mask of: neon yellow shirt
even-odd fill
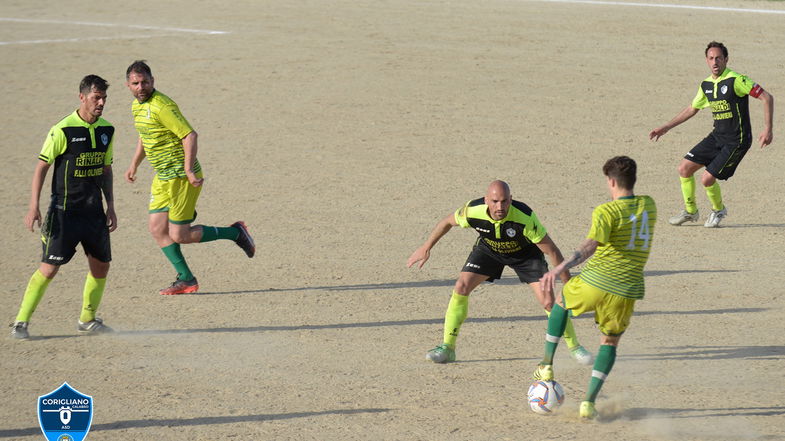
[[[464,228],[473,228],[480,235],[477,244],[483,246],[492,252],[511,257],[526,257],[540,252],[536,246],[547,234],[546,230],[530,207],[519,201],[513,200],[506,216],[500,220],[493,219],[488,213],[488,207],[484,202],[484,198],[479,198],[468,202],[456,211],[454,217],[457,224]]]
[[[185,156],[182,141],[184,137],[194,130],[181,113],[176,103],[167,96],[155,90],[148,100],[142,103],[135,99],[132,104],[132,112],[135,127],[141,138],[146,156],[157,174],[159,179],[164,180],[180,177],[186,177],[184,160]],[[199,162],[195,159],[193,171],[197,173],[202,170]]]
[[[592,215],[592,225],[587,237],[600,243],[594,254],[586,263],[580,274],[581,279],[587,283],[604,291],[629,298],[642,299],[645,293],[644,284],[643,269],[648,259],[652,244],[657,215],[655,201],[650,196],[632,196],[618,199],[596,207]]]

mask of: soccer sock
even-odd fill
[[[714,184],[708,187],[705,187],[706,193],[711,204],[713,210],[718,211],[723,209],[724,205],[722,200],[722,196],[720,187],[719,182],[715,181]]]
[[[161,248],[163,252],[178,273],[178,279],[185,281],[191,281],[194,277],[189,268],[181,251],[180,244],[176,243],[171,244],[171,245]]]
[[[106,278],[94,278],[89,272],[85,281],[83,296],[83,305],[79,320],[84,323],[95,319],[96,312],[100,304],[103,295],[106,282]]]
[[[541,364],[545,365],[549,365],[553,364],[553,358],[560,339],[564,333],[569,319],[568,315],[569,315],[568,311],[558,304],[554,304],[549,316],[545,345],[545,354]]]
[[[680,177],[681,184],[681,188],[685,205],[686,211],[690,213],[696,213],[698,209],[695,200],[695,179],[694,175],[686,178]]]
[[[52,279],[48,279],[38,270],[36,270],[31,277],[25,292],[20,309],[15,321],[28,322],[43,296],[48,286]]]
[[[599,348],[592,372],[592,376],[590,381],[588,390],[586,396],[586,401],[595,402],[600,390],[604,383],[614,364],[616,357],[616,346],[608,345],[601,345]]]
[[[572,320],[569,317],[567,320],[565,329],[563,334],[563,338],[567,344],[568,348],[572,349],[580,346],[578,339],[573,326]],[[550,311],[546,311],[546,315],[550,318]]]
[[[468,309],[469,295],[461,295],[454,291],[453,292],[445,315],[444,328],[444,343],[454,348],[456,343],[457,338],[461,326],[468,314]]]
[[[239,228],[231,227],[202,226],[202,237],[200,242],[208,242],[217,240],[221,239],[236,240],[240,233]]]

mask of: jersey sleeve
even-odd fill
[[[699,85],[698,91],[691,104],[692,107],[696,109],[702,109],[708,107],[709,103],[707,98],[701,86]]]
[[[588,234],[586,238],[594,240],[602,244],[609,244],[612,227],[609,220],[600,206],[600,207],[595,208],[592,214],[592,224]]]
[[[113,145],[114,137],[113,135],[111,139],[106,151],[104,161],[104,166],[107,166],[112,165],[113,161]]]
[[[158,117],[161,124],[181,139],[193,131],[193,129],[175,104],[170,104],[161,108],[158,113]]]
[[[52,164],[56,158],[65,152],[67,146],[64,131],[57,127],[52,127],[49,132],[44,143],[41,151],[38,157],[41,160],[49,164]]]
[[[547,231],[538,218],[534,212],[531,212],[530,219],[531,222],[524,227],[524,235],[533,243],[540,243],[545,236],[547,235]]]
[[[763,90],[762,88],[748,77],[744,75],[739,75],[734,82],[734,90],[737,96],[742,97],[749,95],[755,98],[759,97]]]
[[[458,225],[463,228],[469,228],[470,226],[467,219],[467,214],[469,203],[472,201],[468,201],[465,205],[458,209],[456,211],[454,215],[455,220]]]

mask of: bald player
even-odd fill
[[[467,316],[469,294],[481,283],[487,281],[491,282],[501,277],[504,267],[508,266],[514,270],[522,283],[529,284],[539,302],[546,311],[550,311],[554,302],[553,292],[546,293],[540,288],[539,279],[549,270],[545,255],[554,266],[564,261],[562,254],[530,207],[523,203],[512,199],[509,186],[505,181],[496,180],[490,184],[484,197],[472,200],[440,221],[423,244],[412,253],[407,262],[407,268],[419,263],[419,269],[428,261],[431,249],[453,226],[476,229],[479,236],[456,281],[445,316],[443,343],[426,353],[426,359],[440,364],[455,361],[455,346],[461,325]],[[568,323],[565,338],[573,358],[581,364],[588,365],[593,364],[593,355],[579,344],[571,323]],[[570,279],[569,271],[564,271],[559,275],[565,283]]]

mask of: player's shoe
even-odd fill
[[[684,209],[680,214],[674,216],[669,219],[669,223],[676,226],[684,224],[686,222],[697,222],[699,219],[699,210],[694,213],[690,213]]]
[[[727,216],[727,208],[725,207],[720,210],[712,210],[707,220],[704,225],[705,227],[710,228],[716,228],[720,226],[720,222]]]
[[[113,332],[112,328],[104,325],[102,319],[96,318],[87,322],[78,321],[77,331],[84,334],[96,334]]]
[[[230,226],[236,228],[237,228],[240,232],[235,242],[246,254],[250,258],[254,257],[255,251],[255,244],[253,239],[249,233],[247,227],[243,221],[237,221]]]
[[[570,354],[572,358],[580,364],[588,366],[593,364],[594,358],[591,352],[587,350],[582,346],[578,346],[570,349]]]
[[[554,376],[553,371],[552,365],[545,365],[539,364],[534,371],[532,376],[536,380],[548,381],[552,381]]]
[[[597,418],[598,412],[596,411],[594,403],[587,401],[582,401],[580,407],[579,412],[579,416],[583,419],[592,420]]]
[[[11,324],[12,329],[10,334],[11,338],[18,339],[29,339],[28,326],[28,322],[17,321]]]
[[[446,344],[441,344],[436,347],[430,350],[426,354],[426,359],[431,361],[435,363],[443,363],[454,362],[456,358],[455,351]]]
[[[199,287],[196,277],[189,281],[184,281],[179,279],[174,282],[168,287],[160,290],[158,294],[165,295],[174,295],[192,293],[197,292]]]

